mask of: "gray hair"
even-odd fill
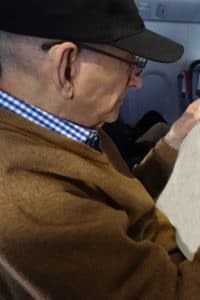
[[[46,54],[41,48],[42,44],[52,40],[40,38],[9,33],[4,31],[0,31],[0,76],[3,76],[4,71],[9,70],[7,69],[14,70],[20,70],[25,73],[37,76],[39,71],[39,67],[43,60]]]

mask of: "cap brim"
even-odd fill
[[[168,63],[177,61],[183,54],[184,50],[183,46],[171,40],[149,30],[145,29],[143,31],[131,36],[118,40],[113,42],[112,45],[121,49],[142,57],[149,59],[153,61],[164,63]]]

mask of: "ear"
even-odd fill
[[[52,60],[53,66],[53,79],[55,84],[57,88],[61,92],[62,92],[64,98],[72,99],[73,98],[74,90],[73,80],[75,75],[75,70],[76,70],[74,62],[76,58],[78,53],[78,49],[76,45],[74,43],[68,42],[64,42],[64,43],[57,45],[56,45],[50,49],[50,55]]]

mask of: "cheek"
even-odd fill
[[[104,77],[102,73],[101,67],[95,66],[90,66],[86,67],[83,67],[80,71],[79,75],[76,81],[76,95],[80,97],[91,97],[91,95],[100,94],[101,91],[103,86],[104,86],[103,81]]]
[[[105,114],[111,112],[114,108],[121,97],[125,94],[127,87],[127,79],[128,77],[127,72],[127,68],[113,68],[109,68],[109,64],[106,66],[93,65],[91,66],[85,67],[80,70],[79,76],[76,82],[76,96],[80,100],[84,102],[85,108],[88,107],[89,110],[93,109],[94,113],[100,113]]]

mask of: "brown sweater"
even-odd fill
[[[195,300],[200,299],[200,254],[196,255],[195,260],[191,263],[184,260],[177,248],[174,239],[174,231],[168,221],[155,207],[153,197],[157,197],[170,175],[177,153],[161,141],[142,163],[133,170],[138,179],[130,174],[117,150],[108,137],[102,132],[103,146],[105,153],[100,153],[83,144],[68,139],[38,126],[14,114],[0,109],[0,116],[0,291],[0,299],[13,300],[33,299],[84,300]]]

